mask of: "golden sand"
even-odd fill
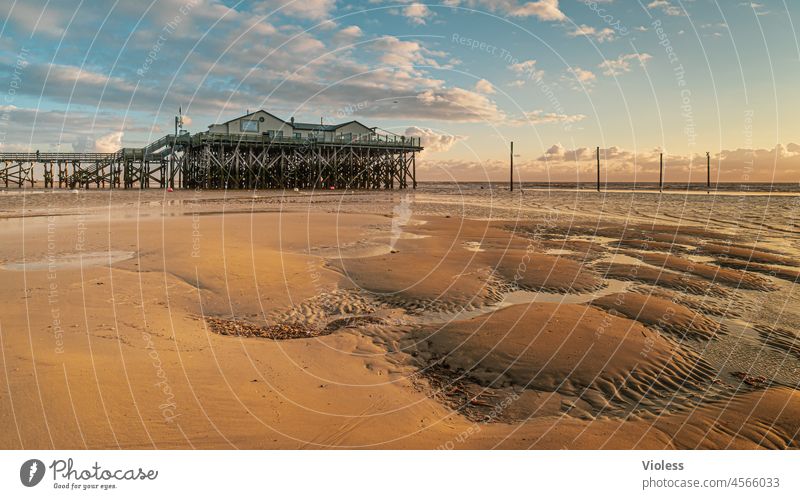
[[[786,448],[800,445],[800,404],[796,390],[800,368],[794,333],[800,311],[791,278],[800,266],[793,245],[780,246],[786,232],[752,239],[752,220],[739,233],[734,225],[682,224],[643,206],[657,196],[644,197],[636,214],[627,213],[623,201],[601,204],[589,193],[585,205],[560,199],[453,199],[451,195],[391,193],[282,194],[274,193],[101,193],[19,195],[0,200],[3,237],[0,243],[0,448]],[[747,385],[735,372],[764,378],[758,386]],[[695,218],[707,208],[704,199],[694,196]]]

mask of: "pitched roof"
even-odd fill
[[[286,121],[265,110],[261,109],[229,120],[221,123],[223,125],[234,121],[252,116],[257,113],[262,112],[279,121],[298,130],[307,130],[318,131],[333,132],[340,128],[350,124],[356,123],[368,129],[373,130],[357,120],[353,120],[339,124],[324,125],[313,123],[307,123]]]
[[[296,129],[301,130],[307,130],[334,132],[340,125],[325,125],[309,123],[294,122],[292,126]]]

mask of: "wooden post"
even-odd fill
[[[660,153],[660,166],[659,187],[659,192],[663,192],[663,153]]]
[[[412,151],[412,185],[414,190],[417,188],[416,173],[415,151]]]
[[[510,191],[513,192],[513,164],[514,150],[513,152],[514,147],[513,140],[510,144]]]
[[[707,152],[707,194],[710,194],[710,154],[711,153]]]
[[[599,146],[597,146],[596,150],[596,154],[597,176],[597,187],[596,185],[597,192],[600,192],[601,188],[600,187],[600,150]]]

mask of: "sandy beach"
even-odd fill
[[[800,302],[795,283],[800,274],[800,235],[797,196],[713,196],[628,192],[460,190],[422,187],[415,192],[146,191],[0,192],[0,448],[149,448],[632,449],[797,448],[800,444],[800,328]]]

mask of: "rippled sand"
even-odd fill
[[[468,190],[424,186],[416,192],[301,192],[97,191],[0,194],[0,343],[3,352],[0,385],[0,445],[4,448],[56,447],[299,448],[340,447],[427,448],[778,448],[797,447],[800,422],[798,337],[800,310],[795,284],[800,268],[797,197],[727,193],[721,196],[618,192]]]

